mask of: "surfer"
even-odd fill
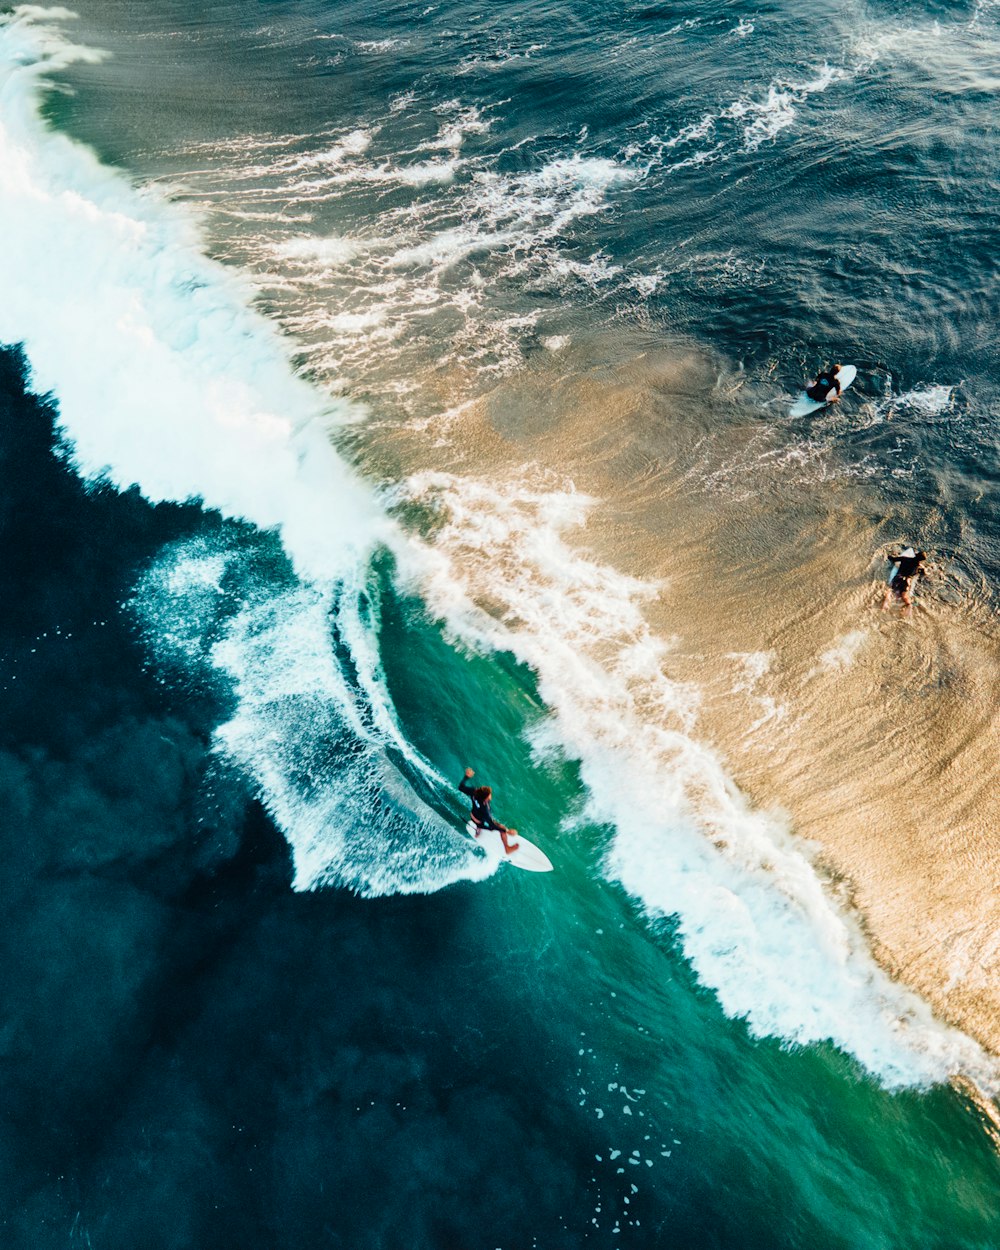
[[[521,845],[517,842],[509,843],[508,836],[517,834],[517,830],[505,827],[493,817],[490,805],[492,794],[491,786],[472,787],[469,783],[475,772],[470,768],[466,768],[463,779],[459,784],[459,790],[471,798],[471,819],[477,830],[489,829],[499,831],[507,855],[513,852]]]
[[[842,388],[841,383],[837,376],[841,368],[839,363],[830,368],[820,372],[816,379],[806,390],[806,395],[815,402],[834,403],[839,401]]]
[[[906,607],[912,606],[911,585],[914,578],[926,576],[924,565],[928,557],[923,550],[917,551],[911,546],[907,546],[897,554],[889,553],[887,558],[894,567],[890,575],[881,606],[883,610],[887,607],[893,594],[897,595]]]

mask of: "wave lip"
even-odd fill
[[[337,885],[367,896],[434,891],[462,879],[481,880],[497,869],[416,791],[434,794],[443,781],[409,745],[397,721],[378,658],[375,590],[356,579],[327,587],[297,584],[278,590],[259,573],[260,552],[237,549],[222,539],[199,539],[166,549],[144,576],[130,607],[140,624],[149,653],[163,670],[178,669],[184,681],[204,675],[222,680],[233,700],[232,715],[214,732],[213,749],[254,782],[260,799],[290,844],[297,891]],[[334,653],[337,645],[352,657],[348,666]]]

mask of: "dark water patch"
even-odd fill
[[[79,1177],[152,1039],[163,1037],[177,986],[209,951],[225,946],[235,918],[223,901],[237,892],[240,918],[258,880],[283,889],[288,881],[287,848],[253,811],[248,794],[208,753],[210,734],[225,705],[207,696],[177,700],[150,676],[122,603],[139,572],[163,542],[222,524],[194,507],[149,506],[136,494],[83,486],[58,455],[54,408],[24,392],[25,364],[16,351],[0,354],[0,474],[5,558],[1,570],[4,610],[0,625],[0,784],[6,889],[0,936],[4,967],[3,1052],[6,1117],[14,1148],[2,1181],[8,1220],[26,1234],[14,1211],[53,1176]]]

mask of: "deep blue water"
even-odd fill
[[[785,553],[834,549],[845,584],[864,579],[873,543],[919,533],[950,563],[914,643],[883,637],[886,667],[919,660],[927,741],[891,701],[876,754],[848,755],[847,773],[946,775],[960,738],[978,789],[994,730],[973,678],[994,672],[996,543],[997,11],[989,5],[467,5],[190,4],[85,4],[76,24],[21,14],[2,27],[5,287],[0,366],[0,470],[4,547],[0,658],[4,862],[0,1226],[10,1247],[805,1247],[989,1247],[1000,1243],[994,1060],[877,968],[836,877],[786,838],[783,825],[741,798],[684,700],[699,657],[668,681],[643,658],[660,650],[631,613],[651,560],[633,534],[732,569],[734,612],[685,614],[681,565],[673,632],[721,639],[707,667],[759,650],[752,602],[768,602],[775,648],[807,620],[806,650],[832,642],[799,606]],[[469,762],[557,863],[551,878],[488,869],[459,836],[463,811],[450,787]],[[850,415],[805,430],[783,415],[804,374],[832,356],[860,366]],[[560,545],[568,482],[608,485],[608,523],[584,553]],[[991,1049],[991,991],[970,978],[972,1005],[948,1015]],[[637,389],[638,435],[615,386],[665,345],[654,381]],[[923,849],[889,820],[873,829],[901,869]],[[972,859],[984,917],[996,870],[988,840]],[[609,396],[598,430],[574,424],[589,387]],[[455,434],[440,415],[482,400],[487,418]],[[896,975],[907,950],[881,934],[870,942]],[[689,506],[722,518],[705,550]],[[37,94],[29,67],[46,59],[57,90]],[[48,32],[111,52],[82,61]],[[649,460],[655,508],[632,490]]]

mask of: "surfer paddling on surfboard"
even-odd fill
[[[488,829],[499,831],[505,852],[509,855],[518,849],[519,842],[509,842],[509,835],[516,835],[518,830],[505,827],[493,817],[490,805],[493,790],[488,786],[472,787],[470,781],[475,772],[470,768],[466,768],[464,777],[459,784],[459,790],[471,798],[471,823],[475,826],[477,838],[481,830]]]
[[[823,370],[807,388],[799,393],[789,411],[791,416],[796,417],[811,415],[818,412],[828,405],[839,402],[842,394],[857,378],[857,367],[852,364],[843,365],[837,364]]]
[[[889,553],[887,558],[894,567],[890,574],[881,606],[883,610],[887,607],[893,594],[900,598],[904,606],[908,607],[912,606],[911,583],[915,578],[927,576],[924,567],[928,556],[923,550],[917,551],[911,546],[907,546],[897,554]]]
[[[820,372],[815,381],[806,389],[805,393],[811,400],[824,403],[834,403],[839,402],[842,386],[838,376],[842,366],[838,363],[831,368]]]

